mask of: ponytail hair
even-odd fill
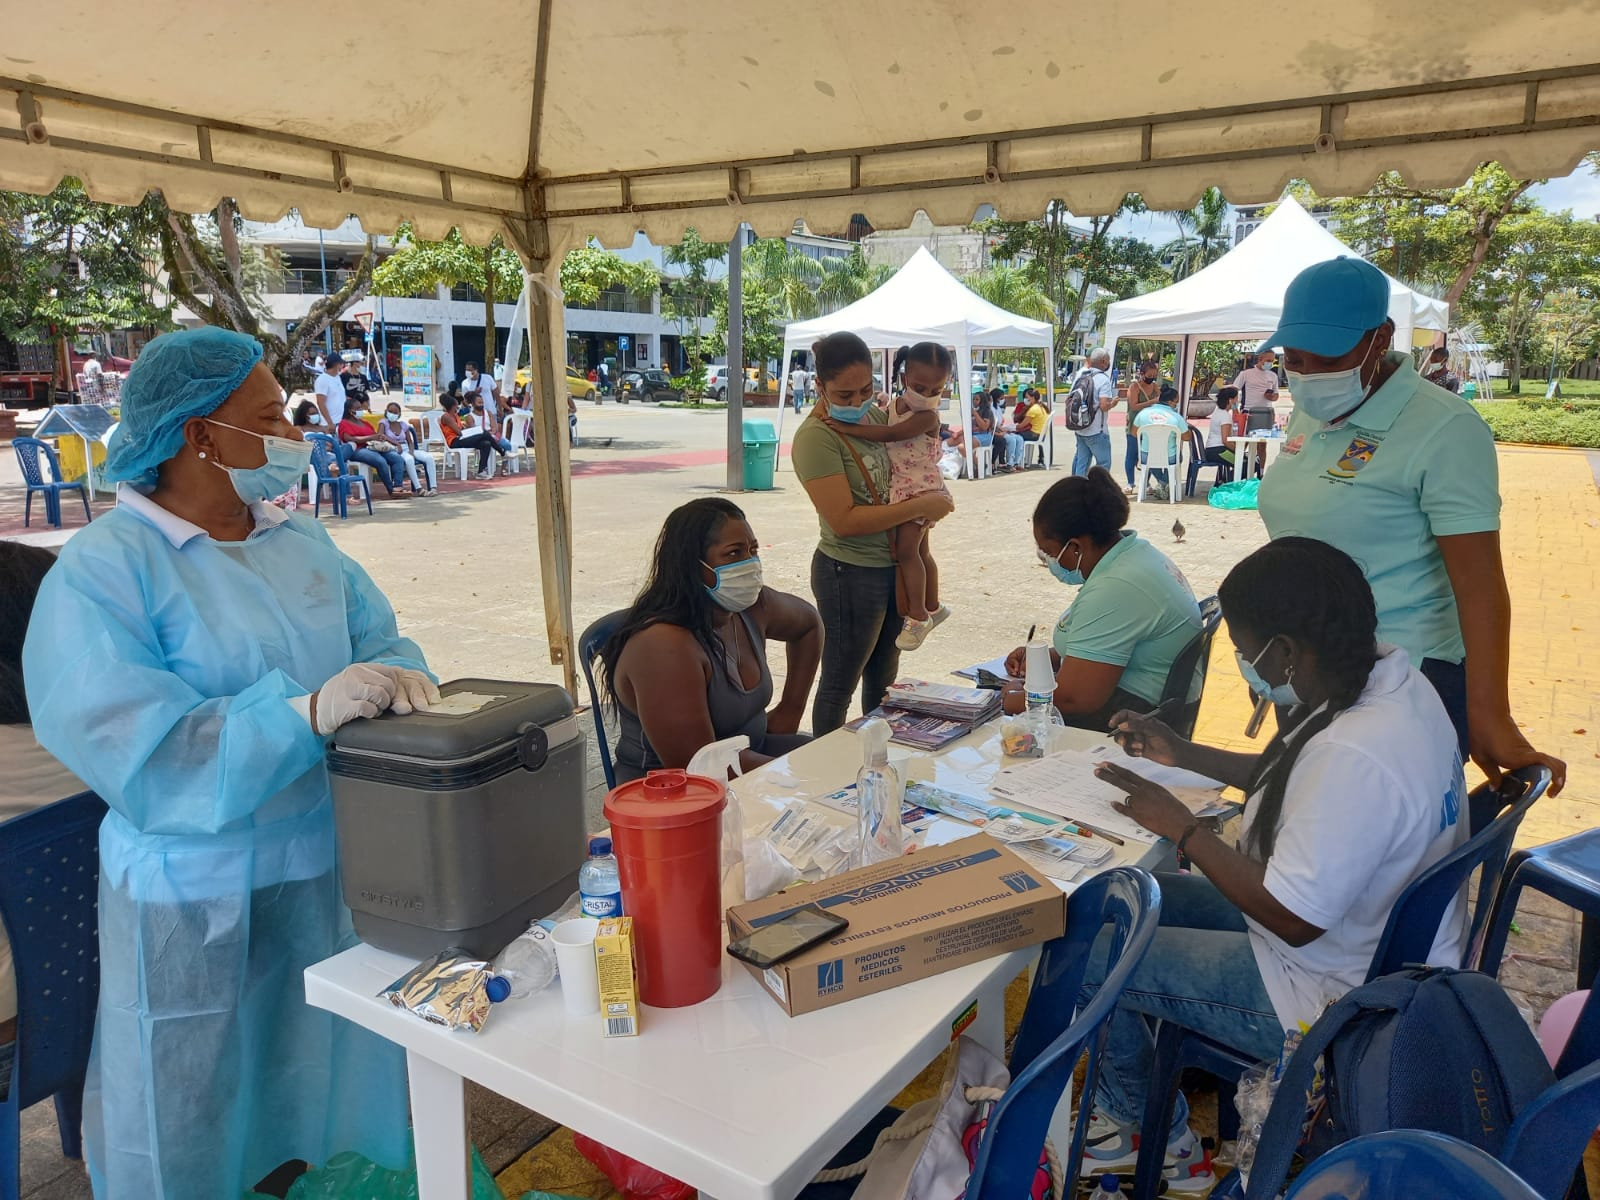
[[[1344,552],[1324,542],[1298,536],[1274,540],[1236,564],[1217,592],[1224,616],[1234,630],[1245,630],[1262,641],[1284,635],[1309,647],[1316,656],[1317,672],[1328,691],[1328,703],[1312,717],[1302,712],[1282,727],[1265,749],[1247,788],[1249,794],[1260,793],[1246,851],[1263,863],[1272,855],[1289,777],[1306,743],[1357,702],[1377,661],[1377,618],[1372,591],[1359,565]]]
[[[929,341],[923,341],[910,346],[902,346],[896,351],[891,368],[891,386],[903,384],[903,377],[906,367],[911,363],[915,363],[932,366],[949,374],[952,369],[952,358],[947,348],[941,344]]]

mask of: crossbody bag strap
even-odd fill
[[[872,499],[872,504],[882,506],[885,502],[876,486],[862,456],[850,438],[834,431],[834,436],[838,438],[851,455],[866,486]],[[890,547],[891,560],[898,569],[898,557],[895,551],[894,539],[886,531],[885,535]]]

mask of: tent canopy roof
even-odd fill
[[[565,244],[591,234],[618,246],[640,229],[666,243],[692,224],[709,240],[726,240],[740,220],[775,235],[803,215],[815,229],[843,229],[856,211],[881,227],[903,226],[919,207],[939,223],[964,223],[984,201],[1009,217],[1034,217],[1055,197],[1080,215],[1108,211],[1130,190],[1161,210],[1187,207],[1212,183],[1236,203],[1274,199],[1291,178],[1306,177],[1321,194],[1358,194],[1389,167],[1421,186],[1454,185],[1487,157],[1528,178],[1566,173],[1595,145],[1600,118],[1600,27],[1590,5],[1563,0],[1459,0],[1443,23],[1432,0],[1362,1],[1333,15],[1324,3],[1290,0],[1271,11],[1272,52],[1257,51],[1265,17],[1239,0],[1209,6],[1130,0],[1111,10],[1079,0],[1014,0],[1001,14],[957,0],[911,6],[879,0],[817,0],[797,14],[739,0],[585,0],[463,0],[445,9],[424,0],[395,0],[372,18],[335,26],[322,0],[277,0],[265,25],[232,6],[154,0],[136,5],[88,1],[7,22],[0,80],[0,185],[40,192],[75,174],[97,198],[131,203],[154,185],[179,209],[202,212],[232,194],[248,217],[271,221],[293,205],[313,224],[330,228],[354,211],[376,233],[411,218],[425,237],[458,223],[473,240],[541,217]],[[1160,28],[1135,70],[1108,70],[1108,51]]]
[[[1019,316],[992,305],[952,276],[923,246],[891,278],[867,296],[829,315],[789,325],[784,333],[787,347],[808,348],[813,341],[841,329],[856,332],[872,349],[893,348],[920,341],[967,347],[1050,347],[1052,330],[1048,323]]]
[[[1260,226],[1219,260],[1167,288],[1111,304],[1107,312],[1107,341],[1113,343],[1122,338],[1173,338],[1194,335],[1204,338],[1236,338],[1267,335],[1277,328],[1287,285],[1305,268],[1317,262],[1355,255],[1355,251],[1323,227],[1292,197],[1286,197]],[[1390,286],[1390,314],[1409,346],[1409,332],[1416,329],[1449,330],[1449,309],[1443,301],[1421,294],[1387,275]]]

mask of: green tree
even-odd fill
[[[1549,349],[1553,379],[1570,372],[1575,365],[1600,353],[1600,301],[1593,288],[1583,289],[1574,287],[1560,290],[1547,298],[1539,315],[1540,332]]]
[[[1072,226],[1070,213],[1060,201],[1052,202],[1043,217],[1034,221],[1017,222],[989,219],[977,227],[996,239],[992,254],[997,260],[1018,262],[1048,298],[1052,306],[1055,338],[1058,351],[1068,348],[1095,287],[1118,298],[1133,294],[1142,279],[1160,268],[1155,250],[1139,239],[1112,235],[1111,227],[1120,215],[1145,211],[1140,196],[1129,193],[1111,214],[1090,218],[1086,228]]]
[[[778,297],[771,292],[760,278],[745,275],[742,280],[743,347],[746,364],[753,363],[759,366],[761,386],[764,390],[768,382],[767,362],[783,354],[783,319]],[[728,307],[727,293],[725,288],[714,302],[714,334],[707,344],[712,354],[727,353]],[[730,369],[737,369],[736,365],[730,363]]]
[[[823,278],[820,263],[779,238],[757,240],[744,250],[743,266],[744,278],[752,281],[773,300],[780,319],[791,321],[816,316],[819,310],[818,289]]]
[[[615,253],[592,244],[569,251],[561,264],[560,283],[567,303],[578,306],[591,306],[598,303],[601,293],[619,287],[636,297],[645,298],[654,295],[661,287],[661,275],[652,264],[645,262],[628,262]]]
[[[104,330],[137,327],[171,328],[172,299],[158,284],[158,239],[165,207],[154,194],[132,208],[91,201],[78,180],[68,178],[45,196],[0,191],[0,328],[0,336],[20,342],[54,342],[58,372],[65,380],[67,341],[81,328]]]
[[[663,294],[665,313],[677,323],[681,342],[689,359],[689,394],[696,397],[703,394],[706,383],[705,363],[708,347],[708,336],[704,331],[704,322],[712,313],[717,297],[726,295],[726,281],[710,278],[709,266],[724,259],[727,252],[725,244],[704,242],[694,227],[686,228],[682,242],[664,249],[664,262],[678,272]]]
[[[454,227],[443,241],[433,242],[417,238],[408,222],[396,230],[394,252],[384,259],[372,273],[372,293],[381,296],[413,296],[441,285],[451,287],[464,284],[478,291],[483,298],[485,334],[483,364],[486,373],[497,355],[496,302],[514,302],[521,293],[522,271],[520,259],[496,236],[487,246],[469,246]]]
[[[1495,252],[1498,264],[1480,275],[1464,306],[1466,314],[1480,321],[1507,365],[1509,391],[1518,395],[1525,361],[1534,349],[1533,338],[1539,333],[1541,316],[1550,300],[1570,290],[1591,298],[1600,294],[1600,222],[1575,219],[1569,211],[1555,214],[1536,209],[1507,217],[1497,230]]]
[[[828,257],[820,261],[821,277],[817,287],[817,298],[823,312],[833,312],[863,298],[884,284],[896,272],[893,267],[882,263],[870,264],[858,244],[849,255]]]
[[[345,308],[365,295],[371,284],[374,254],[370,240],[355,272],[336,292],[313,302],[291,336],[283,338],[267,328],[263,298],[274,261],[266,252],[242,247],[238,236],[241,224],[234,201],[225,197],[213,213],[196,216],[174,212],[162,203],[163,222],[160,228],[161,258],[172,294],[206,323],[241,332],[258,340],[263,347],[263,361],[287,392],[296,387],[295,371],[309,355],[309,349]]]
[[[1218,188],[1212,187],[1203,192],[1199,203],[1192,209],[1173,212],[1170,216],[1180,231],[1180,235],[1160,248],[1159,255],[1175,281],[1186,278],[1221,258],[1231,248],[1230,207]]]
[[[983,299],[1008,312],[1034,319],[1053,322],[1055,314],[1049,299],[1027,271],[1009,264],[997,263],[963,279],[968,288]],[[998,364],[991,355],[987,364],[986,388],[997,384]],[[1021,365],[1023,351],[1013,355]],[[1029,361],[1026,365],[1040,365]]]
[[[1327,205],[1338,219],[1336,235],[1390,275],[1442,297],[1453,308],[1461,302],[1478,271],[1494,267],[1502,239],[1497,237],[1503,223],[1513,216],[1535,212],[1538,207],[1525,193],[1539,181],[1516,179],[1496,162],[1481,164],[1467,181],[1455,188],[1425,189],[1410,187],[1396,171],[1382,174],[1365,196],[1320,201],[1303,182],[1291,188],[1309,205]]]

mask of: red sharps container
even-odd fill
[[[721,816],[728,799],[725,784],[678,770],[659,770],[612,790],[603,804],[619,866],[624,911],[633,921],[638,963],[640,1000],[647,1005],[669,1008],[693,1005],[713,995],[720,987],[724,930],[721,903]]]

